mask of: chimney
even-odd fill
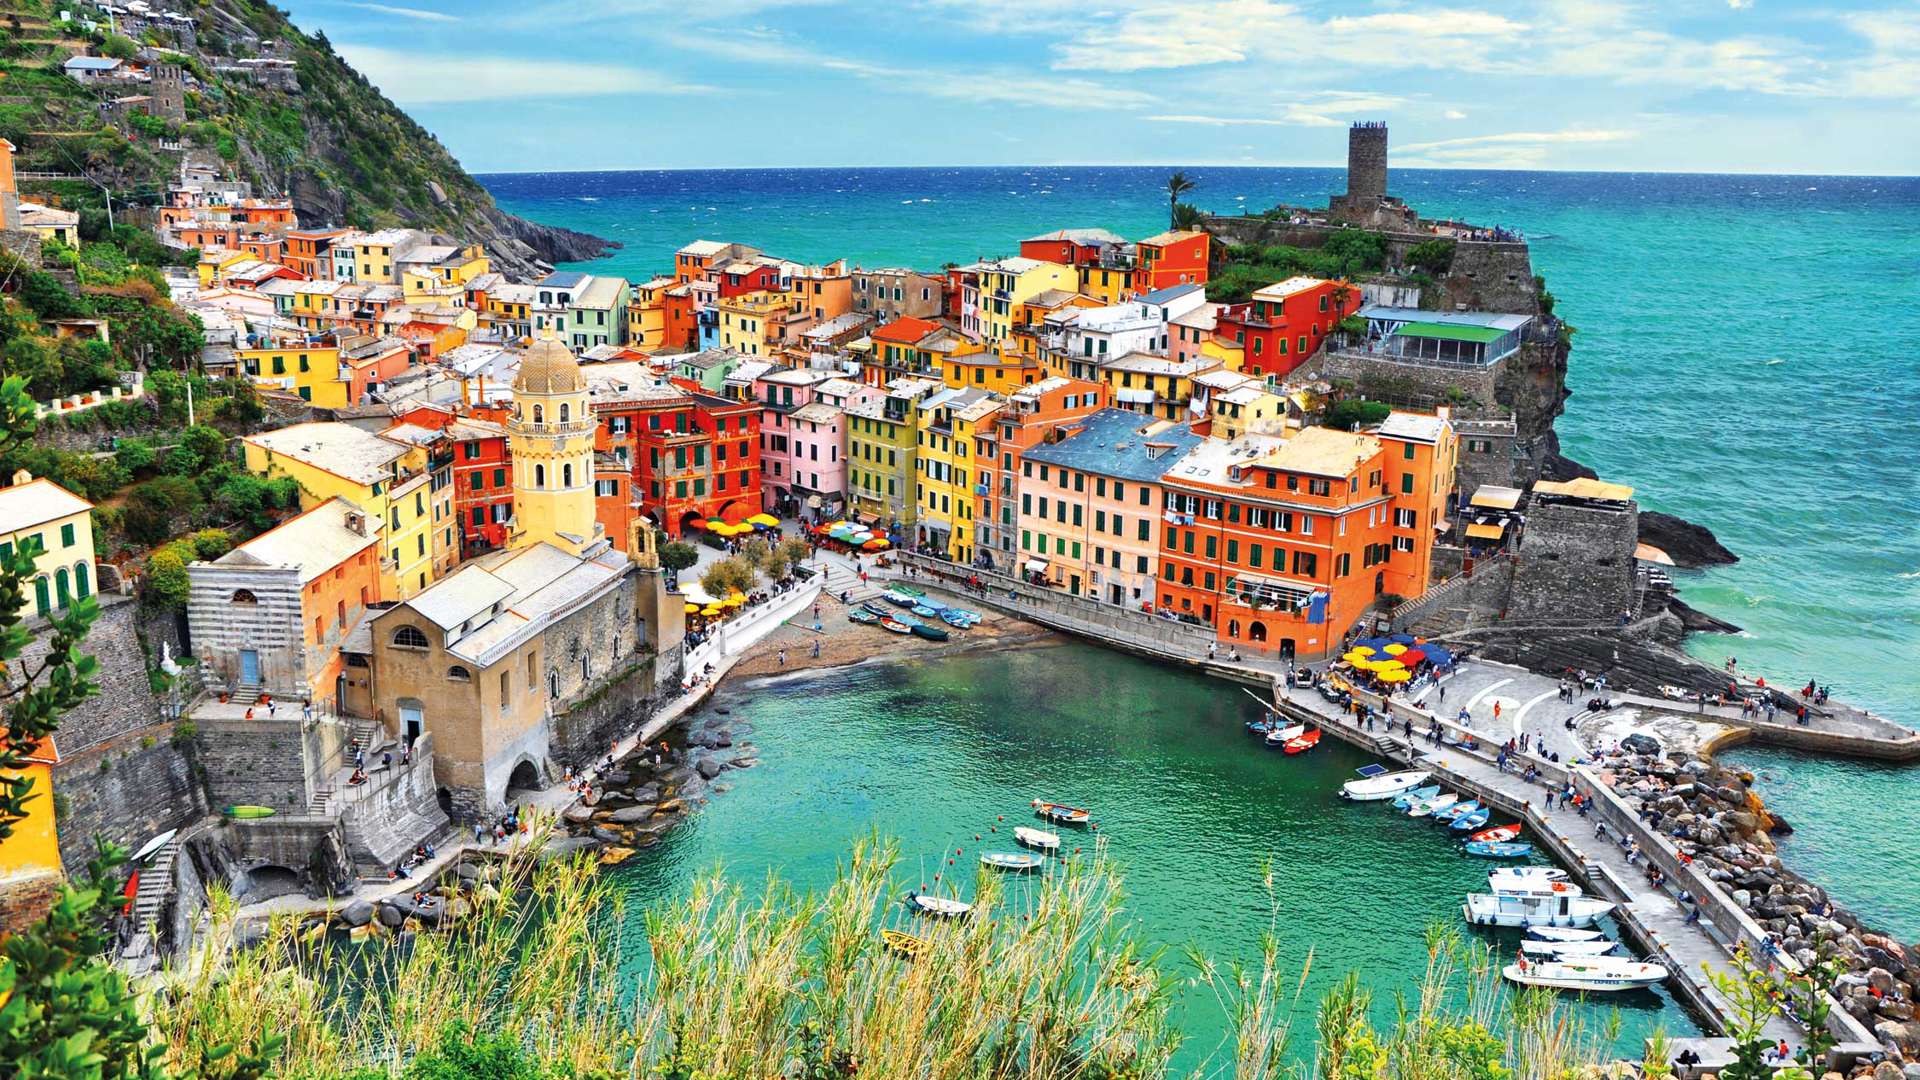
[[[363,537],[367,535],[367,529],[365,515],[356,509],[346,513],[344,520],[347,527],[356,534]]]
[[[34,479],[30,471],[23,469],[19,469],[13,475],[11,481],[11,486],[17,486],[29,483]]]

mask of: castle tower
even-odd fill
[[[181,123],[185,122],[184,95],[184,77],[181,67],[176,64],[156,64],[152,66],[150,84],[151,114],[161,119]]]
[[[572,352],[548,329],[527,349],[513,385],[515,410],[507,425],[514,472],[514,527],[508,546],[518,548],[545,541],[577,555],[598,539],[593,482],[593,446],[596,423],[592,417],[586,381]]]
[[[1348,180],[1347,195],[1350,200],[1384,197],[1387,193],[1388,153],[1388,126],[1383,122],[1356,122],[1351,126],[1349,134]]]

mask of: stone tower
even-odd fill
[[[514,385],[514,413],[507,423],[514,473],[514,527],[508,545],[518,548],[545,541],[577,555],[599,539],[600,526],[596,519],[593,480],[593,446],[596,424],[591,413],[586,381],[572,352],[548,329],[525,352]]]
[[[1388,159],[1388,126],[1383,122],[1355,122],[1350,129],[1349,136],[1347,197],[1351,200],[1385,197],[1387,193]]]
[[[180,123],[185,122],[184,95],[184,79],[181,67],[175,64],[154,64],[151,70],[150,93],[152,115],[164,120]]]

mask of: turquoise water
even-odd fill
[[[1360,972],[1388,1009],[1392,994],[1413,989],[1424,967],[1423,931],[1435,920],[1458,925],[1461,896],[1483,882],[1488,863],[1463,856],[1444,831],[1377,806],[1343,804],[1333,793],[1367,759],[1331,739],[1305,758],[1265,751],[1242,727],[1260,708],[1241,689],[1083,645],[860,667],[724,688],[716,702],[751,724],[761,766],[725,777],[733,785],[653,848],[613,871],[636,911],[683,896],[693,878],[719,865],[749,885],[774,872],[806,888],[826,883],[855,840],[874,830],[900,840],[905,885],[931,884],[934,872],[959,878],[967,896],[981,849],[1012,850],[1011,827],[1032,822],[1029,800],[1042,797],[1090,805],[1125,879],[1129,916],[1148,939],[1171,946],[1193,945],[1216,960],[1254,962],[1271,907],[1261,877],[1272,865],[1288,978],[1296,980],[1313,950],[1297,1034],[1309,1035],[1314,1000],[1349,969]],[[1655,1022],[1690,1032],[1692,1022],[1660,992],[1618,997],[1620,1050],[1634,1053]],[[1190,1064],[1215,1049],[1223,1020],[1208,991],[1195,991],[1181,1000]],[[1613,1008],[1572,1005],[1597,1032]]]
[[[1530,234],[1535,264],[1578,332],[1569,380],[1575,395],[1558,427],[1568,454],[1637,487],[1643,504],[1708,524],[1743,560],[1738,566],[1682,576],[1688,602],[1747,628],[1743,638],[1696,638],[1695,651],[1716,661],[1732,651],[1746,666],[1795,684],[1815,675],[1843,695],[1920,724],[1920,552],[1920,486],[1905,458],[1920,434],[1920,180],[1909,178],[1794,177],[1396,170],[1391,188],[1423,212],[1515,227]],[[482,178],[507,210],[622,241],[626,249],[588,268],[641,278],[669,268],[672,249],[696,237],[738,240],[796,259],[933,265],[1014,251],[1019,238],[1063,226],[1100,226],[1137,237],[1165,226],[1164,168],[753,170],[494,175]],[[1193,202],[1218,212],[1288,203],[1318,205],[1343,183],[1338,170],[1199,168]]]

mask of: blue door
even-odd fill
[[[260,668],[258,650],[244,649],[239,652],[241,670],[240,681],[242,685],[255,686],[260,683]]]

